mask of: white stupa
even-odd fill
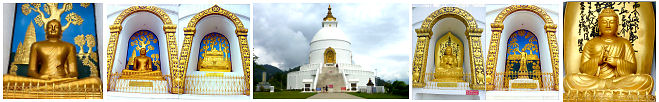
[[[360,66],[353,63],[352,58],[351,44],[344,32],[336,26],[338,23],[332,15],[330,5],[327,15],[323,20],[321,29],[314,36],[310,43],[309,63],[300,67],[300,70],[288,73],[287,82],[287,89],[300,89],[306,91],[312,91],[318,89],[316,88],[329,87],[327,91],[334,92],[342,91],[345,87],[345,91],[357,91],[357,87],[366,86],[369,80],[375,81],[374,71],[368,69],[364,69]]]

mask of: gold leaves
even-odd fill
[[[22,13],[25,15],[29,15],[27,14],[31,13],[32,9],[31,9],[29,4],[23,4],[21,7]]]
[[[91,58],[94,62],[98,62],[98,56],[96,52],[89,52]]]
[[[82,51],[83,47],[83,46],[86,42],[85,43],[85,38],[83,34],[79,35],[75,37],[74,38],[74,43],[79,46],[81,51]],[[78,52],[81,53],[83,52]]]
[[[43,26],[45,22],[42,20],[44,18],[43,15],[37,15],[34,19],[34,21],[37,25],[42,26]]]
[[[30,3],[30,5],[34,6],[36,8],[40,8],[41,7],[41,3]]]
[[[91,4],[89,3],[80,3],[80,6],[84,8],[86,8]]]
[[[75,25],[81,25],[84,20],[78,15],[74,12],[68,14],[67,15],[65,19],[69,22],[70,22]]]
[[[44,5],[44,11],[48,14],[50,15],[51,13],[50,7],[51,9],[50,5],[58,5],[55,3],[46,3],[48,4]],[[35,5],[39,5],[41,4],[35,3],[32,4]],[[37,8],[38,8],[40,7],[34,6]]]
[[[95,37],[93,35],[90,34],[85,36],[86,37],[85,41],[86,40],[87,45],[90,49],[90,51],[92,47],[95,46],[96,46],[96,44]]]
[[[152,45],[148,45],[148,50],[154,50],[155,49]]]
[[[64,3],[62,9],[64,9],[64,13],[65,12],[72,10],[72,6],[73,8],[72,3]]]

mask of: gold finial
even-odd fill
[[[334,18],[331,12],[331,5],[328,6],[328,11],[327,16],[322,20],[327,21],[336,21],[336,18]]]

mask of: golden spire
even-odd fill
[[[336,21],[336,17],[335,19],[332,15],[331,9],[331,5],[329,5],[328,10],[327,16],[322,20],[327,21]]]

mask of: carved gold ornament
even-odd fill
[[[547,34],[551,60],[552,70],[554,75],[552,75],[554,82],[553,90],[558,90],[558,71],[559,73],[558,64],[558,46],[556,38],[556,33],[555,35],[557,25],[553,22],[549,15],[541,8],[533,5],[513,5],[507,7],[503,10],[496,16],[495,21],[491,24],[492,30],[492,37],[491,37],[487,60],[487,90],[493,90],[495,86],[494,86],[496,67],[498,57],[498,53],[500,43],[499,43],[504,25],[503,22],[506,17],[511,14],[518,11],[528,11],[537,14],[541,18],[542,18],[545,23],[545,30]]]
[[[482,28],[478,28],[476,22],[472,16],[466,11],[462,9],[455,7],[444,7],[440,9],[435,11],[428,16],[423,22],[422,27],[415,30],[418,37],[414,54],[413,63],[413,73],[413,88],[420,88],[425,86],[425,75],[428,51],[429,42],[430,38],[433,34],[432,29],[435,24],[440,20],[446,18],[455,18],[463,22],[466,27],[465,35],[467,37],[469,44],[470,57],[471,72],[472,80],[470,87],[477,90],[483,90],[485,86],[485,70],[483,64],[481,49],[480,39],[482,31]]]
[[[240,48],[240,58],[242,63],[244,74],[243,78],[247,84],[241,86],[243,90],[250,90],[250,72],[251,74],[250,65],[251,64],[250,57],[250,52],[248,43],[247,38],[247,34],[248,30],[244,26],[239,18],[234,14],[222,8],[217,5],[215,5],[210,8],[205,10],[198,13],[189,21],[188,26],[183,29],[185,35],[181,52],[180,66],[174,70],[175,75],[174,73],[173,77],[180,78],[180,81],[173,82],[177,88],[178,92],[182,93],[184,88],[183,85],[185,85],[186,73],[189,60],[189,56],[191,49],[193,37],[196,35],[196,24],[205,17],[213,15],[218,15],[223,16],[231,20],[236,28],[235,31],[235,35],[237,35],[238,40]],[[244,95],[250,95],[249,91],[244,91]]]
[[[175,73],[178,66],[178,56],[176,52],[178,52],[176,45],[176,38],[175,34],[176,30],[176,25],[173,24],[168,15],[165,11],[155,6],[132,6],[122,11],[116,18],[112,25],[110,25],[110,32],[111,34],[109,40],[107,54],[107,78],[111,78],[111,75],[115,57],[117,57],[116,52],[117,43],[119,38],[120,33],[122,29],[122,24],[127,17],[134,13],[141,12],[147,12],[153,14],[162,20],[163,24],[163,30],[166,36],[167,41],[166,41],[169,60],[170,74],[182,74],[180,73]],[[176,90],[183,87],[182,84],[171,83],[172,85],[171,93],[179,93],[180,90]],[[108,87],[108,90],[114,90],[113,87]],[[172,75],[172,80],[176,81],[176,80]],[[107,84],[110,86],[110,83]]]

